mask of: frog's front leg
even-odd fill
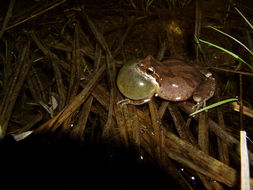
[[[154,94],[149,95],[147,98],[143,99],[137,100],[128,99],[128,98],[118,101],[117,104],[121,106],[127,104],[137,105],[141,105],[146,103],[150,101]],[[154,95],[157,96],[157,94]]]
[[[139,105],[141,105],[150,101],[151,99],[152,98],[148,99],[138,100],[124,99],[117,102],[118,105],[122,106],[126,104]]]
[[[200,83],[200,84],[193,94],[193,99],[196,103],[197,101],[197,106],[196,104],[197,109],[203,106],[205,107],[206,105],[206,101],[212,97],[213,97],[215,91],[216,83],[215,79],[216,78],[212,77],[212,73],[211,75],[209,71],[208,77]]]

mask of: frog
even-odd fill
[[[126,98],[117,102],[121,105],[127,104],[140,105],[150,101],[153,96],[158,96],[165,100],[175,102],[186,101],[192,97],[198,107],[206,105],[206,101],[213,97],[215,90],[216,82],[211,72],[206,69],[187,63],[180,59],[169,59],[160,62],[150,55],[145,58],[136,60],[123,65],[118,74],[116,82],[119,90]]]

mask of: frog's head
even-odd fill
[[[138,61],[137,65],[136,63],[136,68],[138,72],[142,75],[146,77],[155,83],[159,83],[156,85],[160,86],[159,81],[160,81],[159,78],[160,78],[158,74],[155,69],[155,67],[159,65],[159,63],[151,56],[147,56],[145,59]]]
[[[158,92],[159,87],[159,83],[157,82],[159,77],[154,71],[152,68],[148,66],[149,62],[145,63],[147,58],[146,59],[133,62],[125,64],[120,70],[118,74],[117,81],[117,85],[121,93],[128,98],[134,100],[140,100],[152,97],[154,94]]]

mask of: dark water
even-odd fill
[[[89,145],[84,145],[67,140],[58,141],[53,139],[55,137],[41,136],[30,137],[18,143],[8,136],[0,145],[1,153],[1,173],[5,175],[1,180],[2,185],[6,184],[10,188],[33,188],[37,189],[42,187],[48,189],[52,188],[77,189],[99,189],[103,188],[116,189],[160,189],[164,187],[172,187],[179,188],[168,175],[161,171],[155,164],[149,163],[141,163],[134,151],[127,151],[123,148],[118,147],[114,148],[113,152],[109,150],[107,145],[103,144]]]

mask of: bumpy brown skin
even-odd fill
[[[163,62],[160,62],[156,60],[151,56],[149,56],[143,60],[143,64],[144,64],[148,67],[153,67],[154,71],[159,75],[159,81],[160,87],[158,93],[159,97],[171,101],[183,101],[188,99],[192,97],[193,94],[196,89],[205,78],[204,77],[195,67],[191,66],[180,60],[174,59],[170,59]]]

